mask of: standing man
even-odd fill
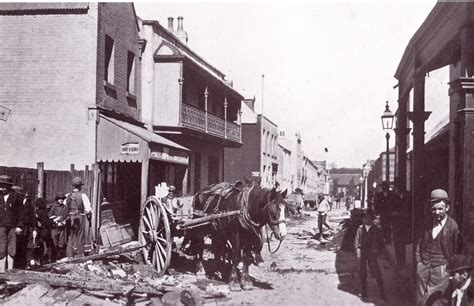
[[[318,199],[319,202],[317,211],[318,213],[318,228],[320,236],[320,242],[324,243],[328,241],[323,237],[323,226],[325,226],[329,229],[331,229],[329,225],[328,225],[326,221],[328,213],[331,209],[330,205],[327,199],[324,195],[320,195],[319,194]]]
[[[177,214],[178,210],[182,208],[183,206],[183,204],[178,200],[180,199],[175,198],[176,187],[172,185],[171,184],[168,190],[168,195],[166,199],[166,203],[165,203],[167,207],[173,214]]]
[[[400,190],[398,181],[395,184],[395,195],[394,193],[395,202],[393,207],[392,222],[392,227],[394,247],[398,267],[401,268],[405,266],[406,262],[406,245],[410,243],[411,231],[411,222],[408,197],[405,191]]]
[[[391,244],[392,240],[392,228],[391,230],[392,224],[392,215],[394,202],[395,198],[393,194],[389,189],[389,184],[385,181],[381,183],[381,187],[382,191],[376,194],[375,199],[374,208],[375,214],[380,215],[380,221],[384,239],[386,244]]]
[[[81,177],[76,177],[71,181],[72,188],[72,192],[66,195],[66,203],[68,215],[68,219],[66,223],[66,229],[68,233],[68,239],[66,249],[66,253],[67,257],[72,258],[76,256],[84,256],[84,252],[86,241],[85,230],[88,219],[90,223],[92,213],[91,204],[86,194],[81,191],[83,184]]]
[[[446,271],[446,266],[449,260],[457,253],[459,230],[456,221],[447,215],[449,208],[449,203],[448,194],[443,189],[436,189],[431,192],[430,199],[432,215],[423,232],[416,246],[415,255],[417,263],[417,305],[423,305],[424,299],[448,281],[448,275]]]
[[[23,197],[12,189],[13,181],[11,177],[7,175],[0,175],[0,273],[5,273],[7,267],[8,271],[14,267],[14,258],[16,254],[16,237],[17,233],[21,233],[22,229],[20,214],[23,206]]]
[[[54,260],[58,260],[64,258],[64,251],[66,244],[66,221],[68,216],[67,207],[64,202],[66,198],[65,193],[58,192],[56,194],[55,201],[48,212],[48,216],[52,223],[52,227],[51,234],[52,240],[54,247],[53,252],[53,256]]]

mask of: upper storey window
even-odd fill
[[[129,51],[128,50],[127,63],[127,91],[131,94],[135,94],[135,54]]]
[[[115,62],[114,57],[115,59],[115,50],[114,41],[110,36],[106,35],[105,38],[105,57],[104,76],[104,80],[111,84],[114,84],[114,80]]]

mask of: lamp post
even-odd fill
[[[361,208],[364,208],[363,197],[363,193],[364,195],[366,191],[364,190],[363,189],[364,178],[362,175],[360,178],[360,193],[359,198],[361,202]]]
[[[386,137],[385,135],[386,141],[386,177],[385,181],[389,184],[390,184],[390,168],[389,147],[389,143],[390,135],[389,131],[392,130],[393,126],[394,116],[392,112],[390,111],[388,101],[386,101],[385,111],[381,117],[382,124],[384,132],[385,130],[386,132]]]

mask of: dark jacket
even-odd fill
[[[36,227],[37,220],[36,220],[34,203],[29,199],[25,199],[27,200],[22,202],[24,202],[21,208],[20,217],[20,222],[23,226],[28,227],[29,227],[34,230]]]
[[[457,299],[458,297],[453,298],[452,295],[455,289],[456,289],[450,281],[447,286],[444,286],[438,290],[434,292],[428,297],[426,301],[425,306],[452,306],[456,305]],[[471,297],[473,288],[470,285],[465,291],[461,299],[460,304],[461,306],[465,306],[472,305],[472,301]]]
[[[360,249],[362,255],[381,252],[385,246],[381,229],[375,225],[372,225],[369,231],[366,230],[364,225],[360,225],[357,230],[354,245],[355,250]]]
[[[0,195],[0,227],[23,227],[20,216],[22,212],[23,200],[23,196],[15,192],[11,192],[5,204],[4,195]]]
[[[51,219],[54,218],[59,217],[58,222],[62,222],[66,220],[68,216],[68,209],[66,204],[62,204],[62,205],[56,202],[55,202],[51,204],[48,214],[49,219],[53,221],[54,224],[54,220]]]
[[[386,196],[381,192],[377,193],[375,196],[374,210],[376,214],[379,214],[383,216],[389,216],[392,214],[394,206],[397,201],[397,197],[392,191],[388,191]]]
[[[440,233],[441,237],[441,246],[445,259],[449,261],[449,260],[453,255],[457,254],[458,248],[459,229],[456,221],[449,216],[447,216],[447,220]],[[416,246],[415,254],[417,262],[420,262],[421,256],[426,250],[427,243],[432,235],[433,225],[431,221],[425,228]]]

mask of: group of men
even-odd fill
[[[71,181],[72,189],[68,194],[60,193],[56,194],[55,202],[48,206],[44,198],[39,198],[33,203],[29,196],[22,193],[20,187],[15,188],[12,178],[7,175],[0,175],[0,274],[15,267],[23,268],[34,266],[48,261],[61,259],[65,255],[69,258],[83,256],[86,242],[85,231],[87,220],[91,221],[91,204],[86,194],[81,191],[83,184],[81,177],[76,177]],[[36,256],[35,250],[41,248],[48,258],[44,261]]]
[[[416,275],[416,305],[468,305],[469,293],[471,289],[471,271],[474,266],[470,257],[458,254],[459,229],[455,220],[448,215],[450,204],[448,194],[443,189],[436,189],[431,192],[428,206],[432,214],[425,220],[423,229],[415,241]],[[392,243],[392,235],[397,258],[399,264],[405,264],[405,241],[401,241],[397,236],[405,233],[401,232],[399,226],[404,226],[407,232],[411,228],[405,223],[400,223],[409,217],[402,205],[407,202],[402,193],[388,191],[388,185],[383,184],[381,193],[376,195],[374,210],[370,209],[366,210],[363,216],[363,224],[358,228],[354,245],[360,264],[360,277],[362,285],[362,297],[367,297],[367,266],[375,278],[379,288],[380,296],[385,300],[385,294],[382,275],[377,261],[386,244]],[[380,215],[380,227],[376,225],[376,215]],[[403,247],[399,246],[403,242]]]

